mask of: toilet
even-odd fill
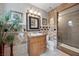
[[[47,48],[50,50],[54,51],[56,49],[57,41],[56,43],[57,40],[52,36],[51,38],[48,34],[46,39],[47,41]]]

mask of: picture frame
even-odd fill
[[[42,25],[47,25],[47,19],[46,18],[42,18]]]
[[[33,14],[31,15],[30,13],[26,13],[26,30],[29,31],[39,31],[40,29],[40,23],[41,19],[40,21],[40,16],[34,15]]]
[[[39,29],[39,18],[29,16],[29,28],[32,29]]]
[[[10,21],[15,20],[16,20],[17,17],[22,23],[23,13],[15,11],[12,11],[11,9],[10,14]]]

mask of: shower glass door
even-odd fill
[[[61,43],[68,45],[72,47],[78,48],[79,50],[79,5],[78,5],[76,6],[75,6],[71,8],[67,9],[67,10],[60,13],[59,12],[58,25],[58,42]]]

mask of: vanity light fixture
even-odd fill
[[[41,13],[37,10],[34,10],[34,8],[31,8],[27,10],[28,12],[32,14],[39,15],[40,17]]]

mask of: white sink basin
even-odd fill
[[[38,32],[37,32],[29,32],[28,35],[31,36],[40,36],[45,34]]]
[[[30,33],[29,36],[38,36],[43,35],[43,33]]]

